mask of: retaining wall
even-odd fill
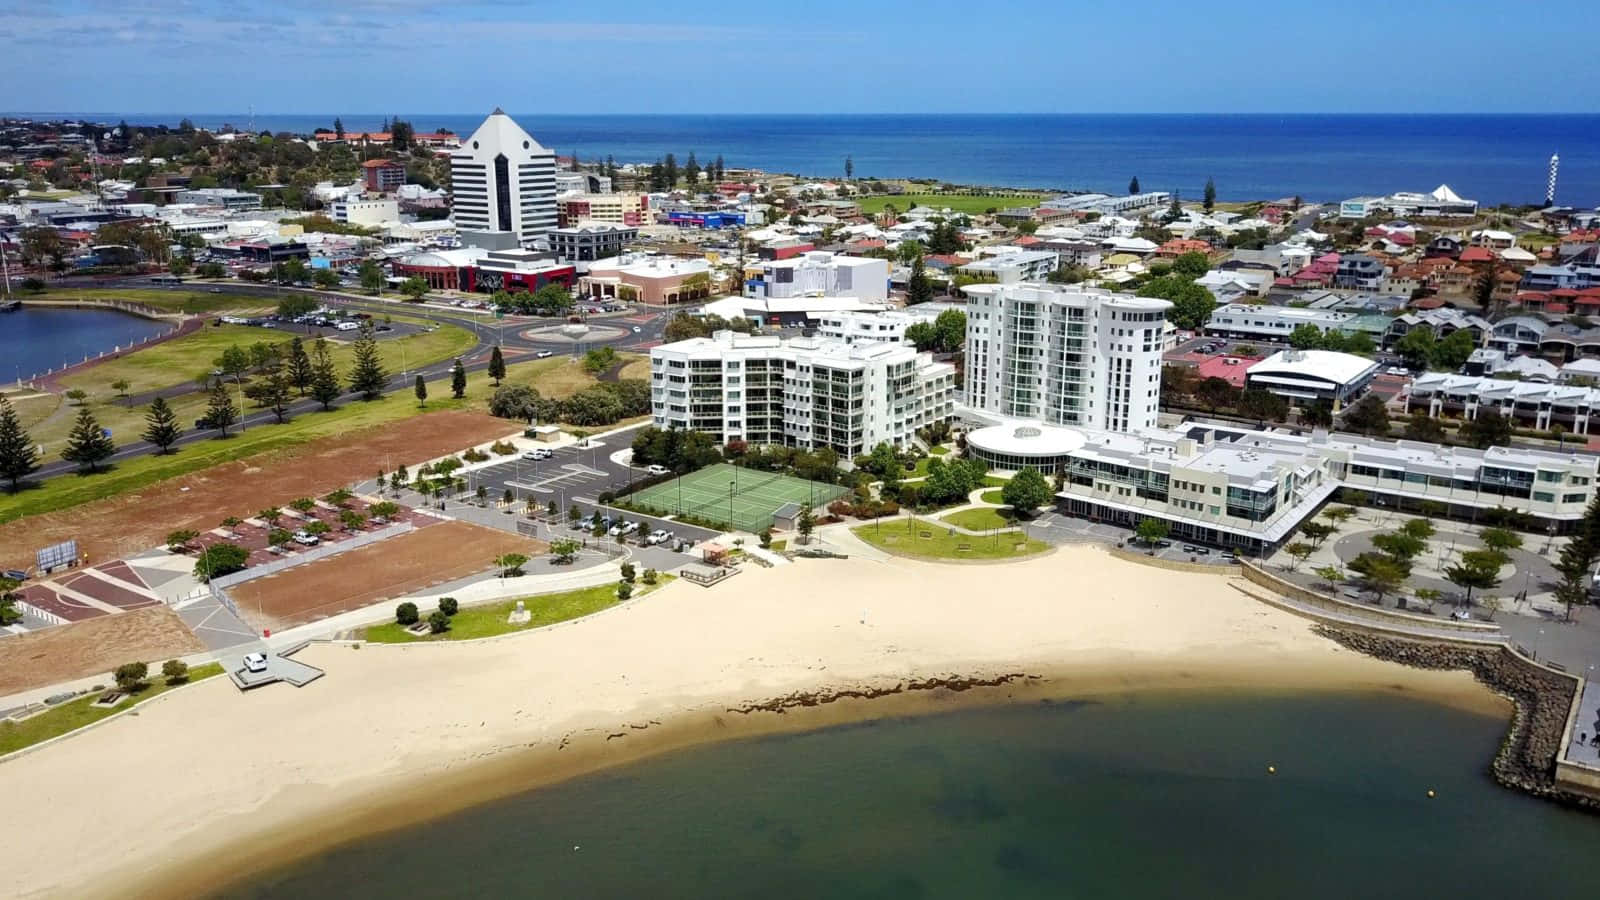
[[[1192,563],[1180,560],[1171,560],[1108,545],[1104,549],[1114,557],[1127,561],[1169,570],[1227,576],[1239,575],[1239,566],[1230,564],[1212,564]]]
[[[1417,615],[1386,609],[1379,606],[1351,603],[1329,595],[1307,589],[1272,574],[1249,562],[1241,562],[1241,573],[1246,580],[1282,594],[1302,603],[1331,612],[1373,620],[1406,628],[1419,628],[1458,631],[1465,635],[1488,636],[1498,634],[1499,628],[1491,623],[1457,620],[1453,618]]]

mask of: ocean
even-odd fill
[[[641,761],[358,842],[218,894],[230,898],[534,897],[771,898],[1222,898],[1505,897],[1536,890],[1546,897],[1592,897],[1600,884],[1592,850],[1600,841],[1600,820],[1495,786],[1485,771],[1506,721],[1393,695],[1177,695],[1156,693],[1085,703],[1059,702],[972,709],[703,746]]]
[[[57,309],[38,307],[25,307],[11,312],[0,312],[0,382],[25,379],[80,362],[85,358],[128,345],[169,330],[171,325],[112,310],[98,309]]]
[[[928,177],[966,184],[1124,192],[1135,175],[1145,190],[1167,190],[1198,199],[1209,176],[1223,200],[1273,199],[1297,195],[1320,202],[1406,190],[1426,192],[1445,182],[1461,195],[1487,205],[1544,202],[1550,155],[1562,155],[1557,202],[1590,208],[1600,202],[1600,115],[1131,114],[1127,115],[551,115],[512,113],[534,137],[557,153],[595,161],[611,154],[618,162],[649,162],[671,151],[682,164],[693,151],[703,164],[722,154],[726,164],[821,177],[842,177],[845,157],[852,158],[856,177]],[[98,112],[8,114],[174,126],[186,116],[201,127],[250,126],[249,113],[183,112],[156,114]],[[466,136],[482,121],[483,113],[402,113],[420,132],[445,128]],[[255,115],[255,128],[300,133],[331,127],[335,113],[312,115]],[[377,130],[383,116],[344,115],[348,131]]]

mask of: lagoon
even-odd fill
[[[18,310],[0,313],[0,382],[28,379],[119,347],[123,347],[170,330],[171,324],[116,311],[103,309],[48,308],[25,306]]]

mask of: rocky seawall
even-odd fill
[[[797,692],[764,701],[754,702],[727,708],[726,712],[744,715],[761,712],[782,714],[790,709],[816,707],[844,700],[868,700],[896,695],[935,691],[962,692],[976,688],[998,687],[1016,682],[1037,680],[1038,676],[1020,672],[1012,672],[990,677],[979,677],[952,675],[902,681],[888,687],[827,689],[811,692]]]
[[[1544,669],[1499,646],[1473,646],[1412,640],[1317,624],[1316,632],[1346,647],[1383,660],[1423,669],[1463,669],[1471,671],[1479,682],[1512,701],[1514,710],[1511,722],[1489,769],[1499,784],[1591,812],[1600,812],[1600,802],[1561,789],[1556,783],[1555,772],[1567,718],[1575,693],[1575,680]]]

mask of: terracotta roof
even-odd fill
[[[1410,303],[1410,306],[1415,309],[1424,310],[1436,309],[1444,306],[1446,302],[1444,299],[1437,297],[1424,297]]]
[[[388,167],[403,168],[401,164],[392,160],[380,159],[378,160],[369,160],[362,163],[363,168],[371,169]]]
[[[1463,250],[1459,258],[1460,262],[1468,263],[1479,262],[1490,262],[1494,260],[1494,255],[1488,248],[1479,246],[1473,246]]]

